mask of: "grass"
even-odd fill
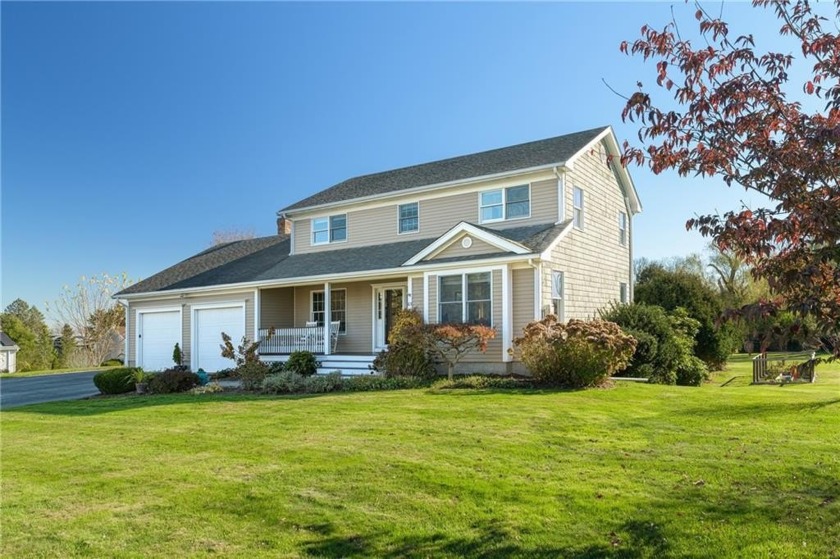
[[[42,376],[78,372],[93,372],[115,368],[112,366],[107,367],[93,367],[71,368],[67,368],[43,370],[9,373],[3,373],[0,377],[1,379]]]
[[[265,397],[238,395],[129,397],[35,405],[2,412],[2,557],[516,557],[557,558],[840,557],[840,364],[820,365],[816,385],[747,386],[748,362],[737,358],[729,370],[701,389],[620,383],[614,389],[579,391],[405,391],[324,395],[315,397]]]

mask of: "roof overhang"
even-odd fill
[[[393,268],[387,268],[339,274],[327,274],[239,283],[138,293],[120,295],[118,298],[129,302],[150,299],[184,299],[194,296],[212,294],[232,293],[263,288],[288,287],[321,284],[328,282],[343,283],[373,279],[385,279],[409,276],[429,271],[452,269],[462,269],[466,267],[478,267],[523,262],[533,259],[538,256],[530,252],[526,254],[514,254],[463,261],[450,261],[441,263],[427,262],[411,267],[402,266]]]

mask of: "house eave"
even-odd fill
[[[403,277],[441,269],[473,267],[510,263],[525,262],[540,256],[535,253],[520,254],[481,259],[450,261],[445,263],[423,262],[422,264],[338,274],[325,274],[310,276],[299,276],[292,278],[218,285],[128,294],[122,294],[113,298],[129,301],[140,301],[148,299],[185,299],[192,295],[217,294],[242,291],[250,289],[299,286],[322,283],[327,281],[338,282],[345,282],[369,279],[383,279],[391,277]]]
[[[284,216],[292,218],[297,215],[317,210],[320,211],[350,204],[364,203],[376,200],[384,200],[407,195],[418,194],[448,188],[470,185],[491,180],[495,180],[552,169],[556,167],[565,167],[565,162],[561,161],[533,167],[474,177],[404,189],[378,194],[370,195],[292,209],[286,208],[276,211],[277,217]]]

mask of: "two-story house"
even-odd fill
[[[618,161],[619,147],[610,126],[523,144],[354,178],[328,188],[277,212],[278,235],[229,243],[210,248],[132,286],[116,295],[127,307],[127,362],[152,371],[170,366],[173,345],[179,343],[188,366],[213,371],[232,365],[220,356],[220,333],[263,340],[260,351],[263,360],[279,359],[300,348],[320,354],[322,369],[364,373],[376,352],[386,347],[394,311],[408,306],[418,309],[428,322],[471,322],[492,325],[498,333],[485,353],[476,353],[464,368],[489,372],[510,372],[516,365],[507,350],[526,324],[551,312],[563,319],[591,317],[611,301],[629,301],[632,297],[632,218],[642,208],[630,176]]]

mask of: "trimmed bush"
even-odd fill
[[[554,315],[549,315],[544,319],[529,323],[524,330],[524,335],[513,340],[514,347],[538,384],[576,388],[590,387],[600,385],[611,375],[627,366],[635,350],[636,341],[632,336],[625,334],[617,324],[603,320],[584,321],[573,319],[566,324],[560,323]]]
[[[174,368],[162,372],[150,375],[148,381],[148,388],[151,393],[158,394],[167,394],[172,393],[185,392],[199,385],[199,376],[195,373]]]
[[[355,376],[342,379],[342,390],[350,392],[387,390],[410,389],[427,387],[431,384],[428,379],[408,376],[388,377],[373,375],[368,375],[364,376]]]
[[[262,362],[258,361],[252,361],[244,363],[237,367],[236,372],[236,376],[241,380],[241,386],[243,390],[257,390],[261,388],[262,384],[269,372],[269,366]]]
[[[134,372],[140,368],[126,367],[120,367],[101,372],[95,375],[93,379],[94,385],[99,389],[102,394],[121,394],[131,392],[135,390]]]
[[[100,366],[105,367],[114,367],[121,368],[124,364],[124,362],[120,359],[110,359],[101,363]]]
[[[302,376],[310,376],[316,374],[319,363],[313,353],[306,351],[295,351],[290,354],[288,359],[283,366],[284,370],[298,374]]]
[[[452,380],[446,379],[441,379],[432,385],[432,389],[522,389],[533,388],[534,382],[528,379],[487,375],[470,375],[456,377]]]
[[[282,371],[282,372],[266,376],[261,385],[262,392],[274,394],[286,394],[301,393],[305,392],[306,382],[306,377],[291,371]]]
[[[389,334],[388,349],[381,352],[377,355],[373,363],[373,370],[382,373],[387,377],[406,376],[433,378],[437,376],[437,372],[430,354],[422,336],[423,326],[423,318],[416,309],[402,309],[396,313],[393,326]]]

